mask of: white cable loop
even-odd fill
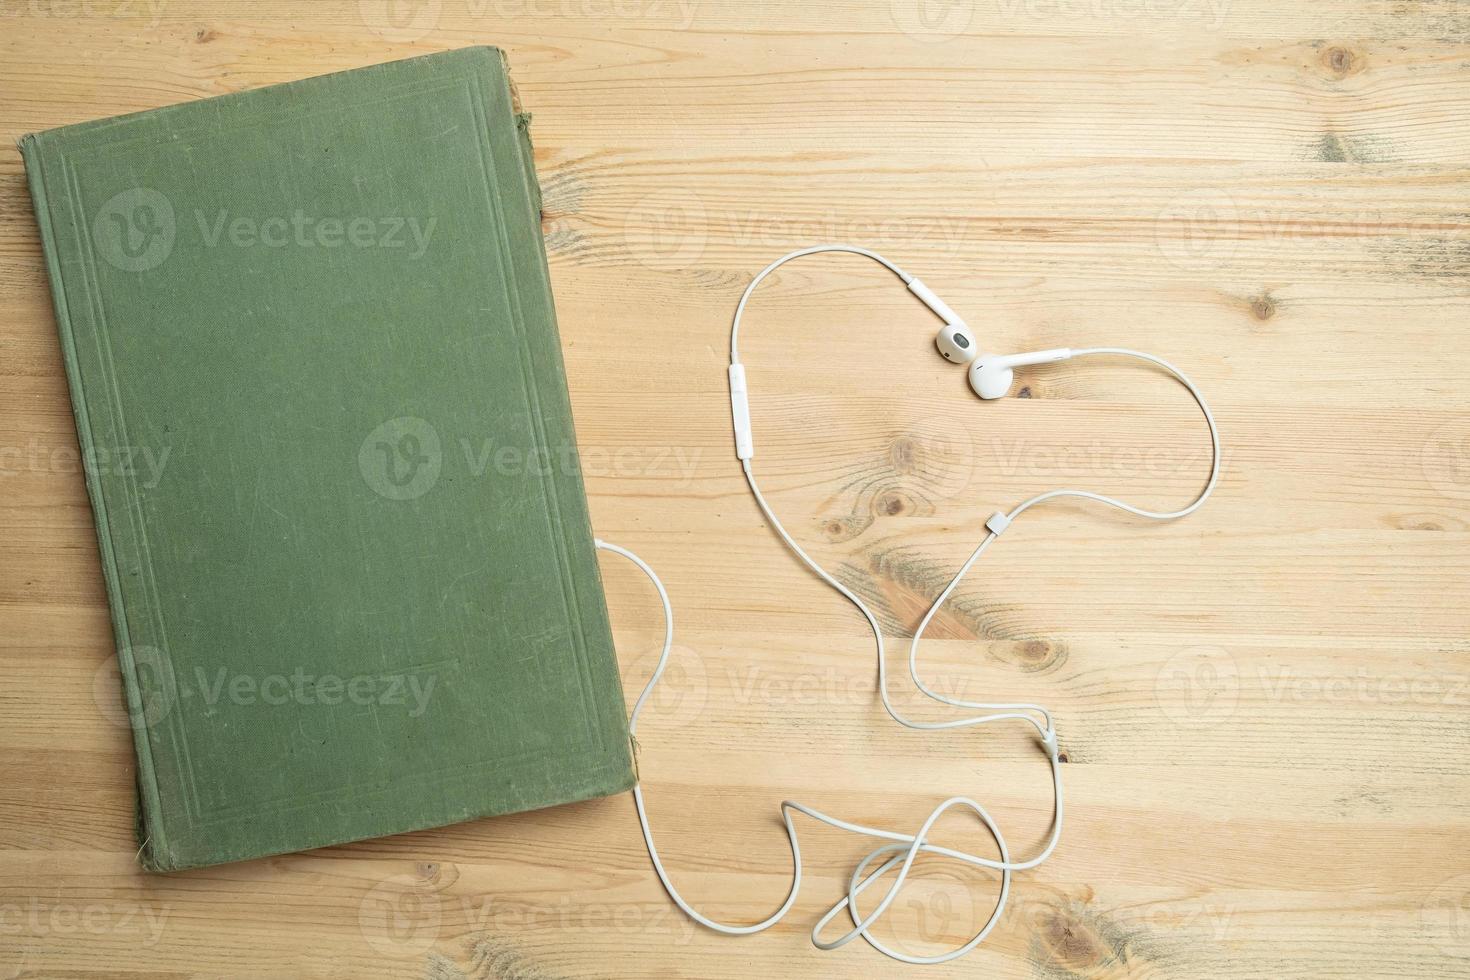
[[[1149,354],[1120,348],[1091,348],[1074,351],[1074,355],[1117,355],[1137,358],[1160,366],[1179,380],[1199,405],[1209,428],[1212,446],[1210,475],[1202,491],[1189,506],[1170,512],[1153,512],[1089,490],[1058,489],[1032,497],[989,523],[990,530],[923,616],[909,645],[909,675],[921,693],[945,705],[984,712],[942,722],[920,722],[903,717],[889,697],[883,632],[874,614],[858,596],[822,569],[790,535],[760,490],[748,458],[741,465],[756,503],[784,543],[810,570],[860,610],[875,638],[879,694],[885,710],[899,725],[918,730],[956,729],[1006,720],[1022,720],[1037,729],[1051,766],[1054,801],[1052,826],[1045,845],[1030,859],[1012,861],[1007,843],[992,817],[975,800],[954,796],[934,808],[915,834],[903,834],[850,823],[787,799],[780,808],[792,851],[793,869],[791,888],[778,909],[764,920],[747,926],[719,923],[694,910],[675,888],[656,850],[640,783],[633,791],[636,810],[654,870],[674,903],[696,922],[722,934],[745,935],[763,931],[780,921],[793,906],[801,885],[801,852],[792,813],[800,813],[839,829],[885,841],[866,856],[852,872],[847,896],[832,906],[813,927],[810,939],[820,949],[836,949],[859,937],[894,960],[914,964],[943,963],[965,954],[985,939],[1000,918],[1009,896],[1012,872],[1032,869],[1049,858],[1058,844],[1063,822],[1063,793],[1056,730],[1049,711],[1032,703],[967,701],[942,694],[926,685],[918,673],[918,647],[933,617],[1001,531],[1029,508],[1053,498],[1070,496],[1095,501],[1147,519],[1172,520],[1194,512],[1210,495],[1218,483],[1221,455],[1217,428],[1209,407],[1192,382],[1168,362]],[[886,912],[901,890],[919,853],[930,853],[1001,873],[996,905],[982,927],[964,945],[934,956],[914,956],[893,949],[872,935],[869,928]],[[943,813],[958,806],[972,811],[996,842],[1000,860],[930,843],[926,837]],[[663,606],[666,628],[658,664],[631,712],[630,733],[636,733],[639,716],[667,666],[673,640],[673,616],[668,594],[654,571],[632,551],[598,540],[595,546],[633,562],[653,583]],[[879,254],[850,245],[823,245],[792,252],[767,266],[752,280],[739,301],[732,326],[731,360],[738,365],[737,341],[741,316],[755,287],[779,266],[797,257],[827,251],[855,252],[881,263],[908,284],[915,280]],[[858,896],[896,867],[893,881],[870,913],[859,913]],[[853,927],[835,939],[823,940],[820,932],[845,910]],[[871,865],[888,856],[870,872]]]

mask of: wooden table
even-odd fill
[[[0,0],[0,977],[104,974],[492,978],[911,975],[860,943],[822,954],[806,938],[868,846],[805,821],[806,886],[786,922],[755,939],[715,936],[678,915],[651,874],[628,797],[174,876],[148,877],[135,866],[133,752],[109,698],[116,677],[99,565],[37,234],[15,141],[23,133],[473,43],[505,46],[533,123],[548,246],[597,533],[641,552],[666,578],[679,616],[676,661],[641,733],[641,770],[667,863],[692,901],[724,920],[756,921],[786,895],[790,857],[776,806],[788,796],[859,822],[911,831],[940,798],[967,793],[992,809],[1016,852],[1034,849],[1050,819],[1046,764],[1019,727],[919,736],[888,721],[875,697],[873,644],[861,619],[782,548],[747,494],[732,452],[724,371],[731,309],[751,274],[786,249],[841,239],[878,248],[926,279],[999,351],[1114,344],[1154,351],[1188,370],[1213,400],[1227,445],[1223,482],[1206,509],[1166,527],[1070,504],[1036,510],[996,545],[939,620],[924,660],[937,685],[966,697],[1015,697],[1053,706],[1067,759],[1068,826],[1053,860],[1015,879],[1013,902],[987,944],[929,977],[1470,977],[1470,193],[1470,10],[1448,2],[1203,0],[697,0],[344,0]],[[1097,360],[1023,372],[1017,399],[981,404],[930,346],[936,322],[880,268],[848,255],[790,265],[755,298],[743,332],[764,486],[793,533],[903,637],[978,539],[987,515],[1048,487],[1082,485],[1158,507],[1188,500],[1204,478],[1207,446],[1197,413],[1181,389],[1153,371]],[[997,879],[928,858],[877,934],[921,954],[964,939],[996,898]],[[633,569],[610,560],[604,568],[628,692],[644,683],[660,631],[654,597]],[[892,649],[895,698],[924,717],[906,677],[902,639]],[[993,847],[959,816],[940,825],[942,840]]]

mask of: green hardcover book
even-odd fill
[[[618,793],[635,783],[623,701],[581,478],[539,222],[539,196],[526,129],[498,49],[470,48],[30,135],[21,143],[48,267],[137,755],[142,859],[150,870],[172,870],[322,846]]]

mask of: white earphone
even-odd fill
[[[932,619],[987,548],[1027,509],[1056,497],[1082,497],[1152,520],[1171,520],[1188,515],[1201,506],[1217,485],[1221,459],[1218,431],[1208,405],[1193,384],[1173,366],[1153,355],[1121,348],[1055,349],[1012,355],[980,354],[974,335],[959,316],[928,287],[879,254],[859,247],[834,243],[794,251],[774,261],[754,277],[739,300],[732,322],[729,379],[736,452],[754,499],[781,539],[816,575],[857,607],[875,637],[879,696],[892,719],[911,729],[938,730],[968,727],[1003,721],[1021,721],[1034,726],[1049,762],[1054,790],[1054,816],[1046,844],[1028,860],[1013,860],[999,826],[978,803],[966,797],[953,797],[937,805],[914,834],[906,834],[850,823],[790,800],[780,805],[793,856],[793,880],[783,904],[768,918],[746,926],[715,922],[693,909],[676,890],[656,850],[640,784],[633,788],[635,806],[653,868],[672,900],[695,921],[722,934],[743,935],[763,931],[781,920],[794,904],[801,884],[801,856],[793,814],[800,813],[839,829],[885,841],[859,862],[850,879],[847,894],[820,918],[810,933],[814,946],[832,950],[860,937],[880,952],[904,963],[940,963],[957,958],[981,943],[998,921],[1008,899],[1012,872],[1034,869],[1051,855],[1060,838],[1063,815],[1060,751],[1052,716],[1043,706],[1027,703],[966,701],[936,692],[920,678],[916,653]],[[788,533],[759,489],[752,468],[754,443],[745,370],[737,355],[740,319],[755,288],[782,264],[802,256],[829,251],[861,254],[887,267],[945,323],[935,341],[940,354],[954,363],[968,363],[969,384],[981,399],[997,399],[1009,393],[1015,368],[1057,362],[1077,356],[1114,355],[1144,360],[1168,371],[1190,392],[1204,414],[1212,445],[1210,474],[1200,494],[1185,508],[1168,512],[1149,511],[1089,490],[1061,489],[1044,492],[987,519],[983,539],[923,616],[909,645],[909,675],[918,689],[936,702],[981,713],[939,722],[912,721],[899,713],[888,695],[884,636],[875,615],[859,597],[821,568]],[[968,941],[953,950],[929,956],[914,956],[894,949],[871,934],[870,928],[895,901],[919,853],[929,853],[1000,872],[1000,891],[992,913]],[[927,836],[940,815],[957,806],[972,811],[996,843],[999,861],[932,843]],[[652,569],[632,551],[597,540],[597,547],[630,560],[649,578],[660,596],[665,616],[665,639],[654,673],[632,709],[629,732],[636,733],[638,718],[667,665],[673,638],[672,610],[666,590]],[[894,880],[870,911],[860,911],[859,896],[895,868]],[[846,910],[853,927],[833,940],[822,939],[821,933],[834,918]]]

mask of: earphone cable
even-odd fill
[[[918,669],[918,648],[934,616],[987,549],[1022,513],[1045,501],[1066,496],[1090,500],[1151,520],[1171,520],[1190,514],[1205,502],[1217,486],[1221,462],[1220,442],[1214,417],[1201,393],[1183,373],[1160,357],[1124,348],[1100,347],[1075,350],[1073,356],[1107,355],[1137,358],[1163,368],[1185,387],[1203,412],[1211,438],[1211,468],[1203,489],[1189,505],[1174,511],[1151,511],[1093,491],[1065,488],[1042,493],[987,521],[988,532],[923,616],[911,640],[908,661],[910,677],[921,694],[946,705],[985,713],[938,722],[922,722],[903,717],[889,697],[884,636],[878,620],[862,599],[823,569],[790,535],[761,491],[748,456],[741,458],[742,469],[756,503],[782,541],[811,571],[860,610],[875,639],[879,694],[885,710],[901,726],[919,730],[957,729],[1008,720],[1024,721],[1037,729],[1052,769],[1053,817],[1047,841],[1033,857],[1014,862],[998,825],[980,805],[967,797],[953,797],[936,806],[914,834],[902,834],[847,822],[790,800],[782,801],[781,810],[793,857],[792,886],[779,908],[764,920],[750,925],[721,924],[697,912],[679,893],[663,865],[655,845],[640,782],[633,791],[636,810],[653,868],[673,902],[695,921],[715,931],[739,936],[759,932],[778,923],[792,907],[801,887],[801,853],[793,813],[800,813],[836,828],[890,842],[873,849],[854,869],[846,896],[831,907],[812,928],[811,940],[820,949],[835,949],[859,937],[892,959],[914,964],[942,963],[963,955],[983,941],[998,921],[1008,901],[1012,872],[1034,868],[1049,858],[1060,840],[1064,811],[1059,748],[1053,718],[1044,707],[1032,703],[967,701],[938,693],[923,682]],[[893,949],[869,931],[897,897],[919,853],[930,853],[1000,872],[1000,888],[996,903],[984,925],[964,945],[940,954],[919,957]],[[933,844],[926,838],[938,818],[955,806],[971,810],[996,841],[1000,860]],[[648,577],[660,597],[665,618],[665,635],[657,665],[631,712],[629,733],[636,733],[638,719],[667,666],[674,638],[672,608],[666,589],[651,567],[630,550],[599,540],[596,547],[630,560]],[[823,245],[792,252],[771,263],[750,282],[738,303],[732,326],[731,365],[739,365],[737,344],[740,319],[755,287],[784,263],[801,256],[830,251],[853,252],[880,262],[911,286],[918,281],[875,252],[849,245]],[[897,867],[893,881],[874,908],[865,915],[859,911],[858,896]],[[853,927],[834,940],[821,939],[822,929],[845,910]]]

